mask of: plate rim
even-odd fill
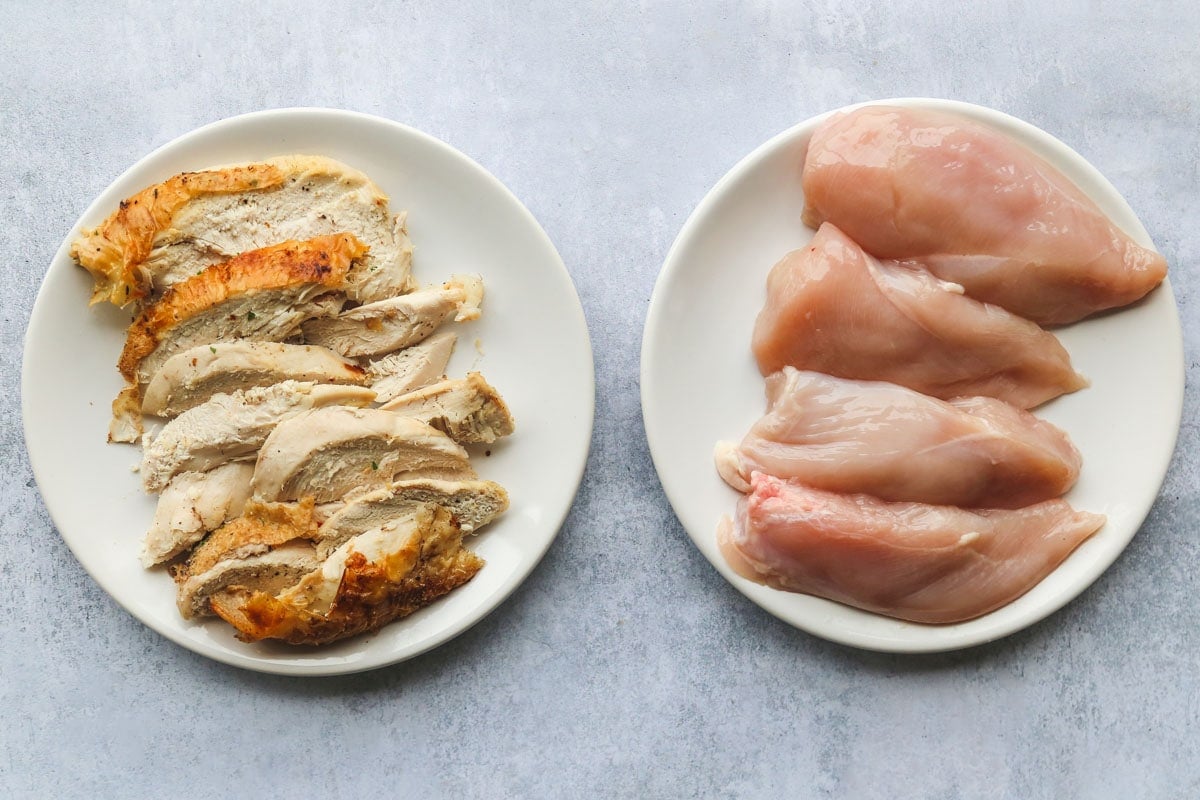
[[[214,661],[255,672],[300,677],[325,677],[358,673],[392,666],[424,654],[458,637],[499,608],[533,574],[559,535],[577,501],[591,451],[595,420],[596,392],[594,349],[578,289],[551,237],[525,204],[499,179],[470,156],[445,141],[405,123],[368,113],[325,106],[293,106],[257,110],[214,120],[180,134],[139,157],[102,188],[68,230],[50,260],[35,296],[22,338],[20,393],[23,441],[41,501],[58,535],[78,563],[112,601],[142,624],[182,648]],[[275,662],[263,657],[205,647],[203,643],[182,634],[179,630],[157,623],[153,616],[123,601],[111,587],[112,581],[94,571],[65,534],[58,518],[46,499],[44,487],[52,479],[40,457],[30,446],[30,334],[37,320],[49,313],[45,291],[56,264],[70,262],[70,246],[86,223],[101,216],[106,195],[144,165],[197,138],[212,136],[248,123],[320,116],[341,123],[380,125],[440,151],[462,165],[499,192],[523,219],[549,256],[553,272],[569,290],[572,301],[567,309],[582,340],[587,385],[579,388],[586,399],[583,444],[576,463],[566,464],[561,472],[569,477],[569,502],[550,520],[555,526],[522,574],[501,587],[479,606],[409,652],[364,663],[328,663],[321,661],[294,663]]]
[[[1120,546],[1100,559],[1094,573],[1022,618],[943,640],[917,641],[881,640],[871,636],[816,625],[786,617],[753,595],[764,586],[735,574],[718,554],[715,559],[700,545],[700,535],[685,524],[676,501],[663,478],[663,465],[668,463],[665,448],[647,413],[654,361],[654,344],[661,335],[665,288],[683,269],[680,254],[729,188],[771,154],[808,133],[834,114],[874,105],[919,106],[965,114],[976,119],[995,120],[1062,148],[1093,180],[1126,207],[1139,229],[1128,233],[1143,235],[1147,241],[1153,241],[1141,220],[1113,184],[1088,160],[1056,136],[1026,121],[994,108],[959,100],[914,96],[865,100],[821,112],[780,131],[752,149],[719,178],[690,213],[672,243],[655,280],[644,326],[640,354],[639,385],[644,430],[652,461],[667,500],[693,546],[729,585],[765,612],[796,629],[837,644],[875,652],[912,654],[946,652],[975,647],[1004,638],[1041,622],[1075,600],[1112,567],[1138,533],[1159,497],[1178,443],[1186,384],[1186,366],[1178,304],[1168,276],[1157,289],[1169,295],[1170,357],[1177,366],[1171,373],[1175,378],[1174,390],[1162,408],[1171,421],[1170,447],[1163,447],[1154,469],[1158,491],[1135,513],[1136,523]],[[817,596],[771,590],[779,595],[795,594],[845,608],[852,608]],[[988,618],[990,614],[967,621],[973,624]]]

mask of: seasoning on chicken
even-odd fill
[[[457,337],[453,331],[443,331],[432,335],[423,341],[369,362],[365,366],[369,379],[369,385],[376,393],[378,402],[385,403],[399,396],[429,385],[444,378],[447,365],[456,343]]]
[[[268,501],[286,501],[311,496],[319,503],[341,500],[352,492],[361,492],[383,487],[400,478],[468,479],[476,477],[466,451],[443,433],[421,422],[384,410],[331,406],[293,416],[279,423],[266,439],[259,454],[252,482],[252,497]]]
[[[177,606],[184,618],[212,615],[210,600],[211,596],[232,586],[271,592],[284,590],[320,566],[313,541],[317,536],[317,526],[313,516],[314,503],[310,497],[299,503],[270,503],[248,502],[243,514],[216,530],[191,552],[187,560],[172,570],[177,590]]]
[[[508,508],[509,500],[506,490],[495,482],[470,479],[466,480],[404,479],[372,491],[357,495],[333,508],[325,506],[327,517],[320,525],[319,551],[323,554],[335,549],[348,539],[383,525],[399,516],[409,513],[416,504],[431,503],[448,509],[464,534],[470,534],[494,520]]]
[[[364,174],[330,158],[306,155],[287,155],[265,161],[175,175],[128,198],[99,226],[84,231],[72,247],[72,255],[96,280],[91,302],[109,301],[119,306],[155,300],[169,287],[240,254],[285,241],[348,233],[365,243],[370,253],[348,273],[346,291],[355,302],[368,303],[411,291],[412,248],[406,233],[404,214],[393,216],[388,209],[388,197]]]
[[[410,294],[356,307],[338,315],[311,319],[303,325],[304,338],[310,343],[322,345],[346,357],[373,356],[391,352],[423,341],[448,320],[464,321],[478,319],[483,292],[481,280],[476,276],[455,276],[441,286],[417,291]]]
[[[390,621],[408,616],[470,580],[484,564],[482,559],[462,546],[463,533],[447,509],[423,503],[404,516],[348,540],[323,561],[320,567],[283,592],[233,586],[212,596],[211,609],[238,630],[238,637],[246,641],[277,639],[293,644],[320,645],[379,628]]]
[[[281,421],[307,410],[327,406],[367,406],[374,398],[373,392],[363,387],[315,384],[303,382],[286,381],[279,384],[218,395],[172,419],[144,449],[140,471],[145,488],[151,492],[160,492],[175,475],[189,471],[203,472],[225,463],[254,457],[269,435]]]
[[[339,292],[350,266],[365,253],[365,246],[353,237],[345,234],[302,241],[290,241],[244,254],[213,266],[167,290],[157,301],[146,307],[130,326],[117,367],[128,384],[114,402],[109,441],[136,441],[141,433],[141,389],[172,356],[195,347],[236,340],[281,341],[294,334],[305,319],[337,313],[346,298]]]
[[[206,472],[186,472],[176,475],[166,486],[160,495],[152,524],[144,537],[141,558],[143,566],[148,567],[168,561],[183,552],[202,539],[204,535],[241,514],[249,494],[254,464],[246,462],[229,462]]]
[[[259,341],[223,342],[219,347],[202,345],[184,351],[168,359],[153,376],[143,392],[141,413],[160,416],[173,417],[210,399],[217,394],[276,384],[288,380],[326,384],[364,385],[370,381],[364,369],[322,347]]]
[[[460,444],[491,443],[498,439],[513,434],[515,423],[502,397],[478,372],[470,372],[465,379],[448,379],[398,397],[383,405],[382,409],[421,421],[445,433]]]

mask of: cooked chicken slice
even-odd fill
[[[480,317],[479,307],[482,300],[482,283],[478,276],[458,275],[439,287],[426,289],[409,294],[353,308],[334,317],[325,317],[308,321],[302,327],[306,342],[324,346],[346,357],[369,356],[386,353],[415,344],[425,339],[447,320],[466,321]]]
[[[248,551],[246,555],[231,557],[214,565],[206,571],[189,576],[177,588],[177,605],[183,618],[214,615],[211,603],[214,595],[234,586],[248,588],[274,594],[296,584],[302,578],[318,569],[321,564],[313,544],[305,541],[293,541],[272,549],[260,548]]]
[[[423,387],[445,377],[445,370],[458,336],[450,330],[434,334],[422,342],[368,363],[366,367],[371,387],[376,393],[378,402],[386,402],[394,398]]]
[[[343,499],[348,493],[367,491],[388,485],[398,477],[462,479],[475,478],[466,451],[443,433],[419,421],[379,409],[357,409],[333,406],[295,415],[279,423],[262,445],[252,483],[252,495],[261,500],[285,501],[312,495],[320,503]]]
[[[374,392],[363,387],[315,384],[306,382],[286,381],[277,385],[218,395],[168,422],[157,437],[145,447],[140,471],[145,488],[152,492],[160,492],[175,475],[188,471],[207,471],[221,464],[254,456],[275,426],[281,421],[307,410],[320,407],[346,405],[366,406],[374,399]]]
[[[317,571],[305,576],[297,585],[277,595],[269,591],[235,587],[212,596],[212,610],[236,628],[242,641],[277,639],[293,644],[324,644],[376,629],[394,620],[409,615],[470,580],[484,564],[478,556],[462,547],[462,533],[446,509],[429,505],[416,507],[412,514],[355,537],[338,548]]]
[[[141,559],[143,566],[148,568],[172,559],[228,520],[240,515],[249,494],[254,464],[246,462],[234,462],[217,467],[209,472],[185,472],[174,477],[160,495],[154,519],[144,538]]]
[[[313,501],[307,498],[299,503],[247,503],[244,513],[212,533],[193,552],[187,561],[173,573],[177,586],[177,605],[184,618],[211,614],[208,601],[213,593],[235,584],[276,592],[295,584],[301,577],[319,566],[312,542],[317,536],[317,525],[313,518]]]
[[[514,421],[506,405],[494,388],[487,383],[479,373],[470,372],[465,379],[446,380],[399,397],[385,404],[382,408],[426,423],[444,432],[459,443],[491,443],[514,432]]]
[[[129,384],[114,400],[108,440],[134,442],[142,435],[140,389],[172,355],[194,347],[237,339],[282,340],[292,335],[303,319],[338,313],[345,296],[328,294],[342,285],[349,264],[363,253],[364,244],[346,234],[301,242],[288,242],[248,253],[216,265],[171,289],[141,314],[130,327],[118,367]]]
[[[142,438],[144,431],[141,412],[141,399],[139,387],[135,385],[130,385],[121,390],[111,403],[112,417],[109,424],[108,442],[136,443]]]
[[[360,367],[321,347],[270,342],[236,341],[213,346],[201,345],[173,356],[156,372],[143,393],[141,413],[163,416],[175,416],[206,401],[216,394],[279,383],[286,380],[309,381],[324,384],[342,384],[361,385],[368,382],[367,373]]]
[[[381,526],[399,516],[410,513],[415,504],[429,503],[441,506],[449,510],[464,534],[472,533],[492,521],[508,508],[508,495],[504,488],[495,482],[474,480],[454,481],[417,479],[398,481],[386,487],[360,495],[343,504],[320,525],[320,553],[328,552],[352,537]]]
[[[211,267],[173,287],[141,313],[129,329],[118,368],[130,384],[145,384],[172,355],[197,346],[235,339],[278,341],[289,337],[312,312],[306,304],[320,296],[343,286],[351,263],[365,254],[366,246],[348,233],[302,241],[290,241],[243,254]]]
[[[178,175],[135,194],[97,228],[85,230],[72,247],[72,256],[96,278],[92,302],[109,301],[119,305],[157,297],[164,289],[230,257],[289,239],[299,240],[345,232],[353,234],[370,248],[370,253],[349,272],[346,290],[357,302],[371,302],[409,291],[412,248],[405,231],[404,215],[393,217],[388,210],[386,195],[362,173],[336,161],[318,156],[288,155],[261,162]]]

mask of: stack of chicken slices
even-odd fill
[[[297,644],[322,644],[370,630],[413,612],[471,579],[484,563],[461,540],[507,510],[508,496],[500,484],[478,479],[464,445],[490,443],[513,432],[513,420],[501,397],[477,372],[451,380],[444,373],[457,338],[452,323],[479,318],[484,286],[477,275],[455,276],[443,285],[419,289],[410,274],[412,252],[403,216],[390,213],[386,196],[365,175],[335,161],[316,156],[287,156],[256,163],[177,175],[128,199],[97,228],[82,232],[71,254],[96,279],[92,301],[131,306],[135,315],[117,366],[128,385],[114,401],[109,441],[142,442],[141,480],[160,500],[141,552],[145,567],[167,564],[176,583],[178,608],[185,618],[219,615],[245,640],[276,639]],[[157,435],[144,434],[143,414],[165,421]]]
[[[802,175],[806,223],[817,230],[809,245],[785,256],[768,274],[766,302],[755,325],[751,350],[766,381],[767,411],[739,444],[719,443],[716,464],[726,482],[743,493],[734,519],[722,520],[717,541],[734,571],[775,588],[823,597],[876,613],[923,623],[952,623],[979,617],[1023,595],[1104,524],[1103,516],[1076,511],[1061,498],[1077,480],[1082,460],[1065,433],[1028,410],[1087,385],[1056,337],[1045,329],[1138,301],[1165,278],[1163,256],[1134,242],[1064,175],[1025,147],[986,125],[947,112],[870,105],[829,119],[817,129],[808,145]]]

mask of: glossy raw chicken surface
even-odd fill
[[[1022,145],[991,127],[954,114],[924,109],[869,106],[831,118],[813,134],[804,164],[805,222],[814,228],[826,221],[834,223],[868,251],[880,259],[914,259],[940,277],[962,285],[970,295],[1042,324],[1066,324],[1098,311],[1133,303],[1159,284],[1167,273],[1163,256],[1134,242],[1062,173]]]
[[[823,224],[807,247],[791,252],[772,268],[767,281],[767,298],[754,327],[752,348],[762,375],[769,375],[787,366],[861,380],[884,380],[944,399],[962,396],[993,396],[1026,409],[1087,385],[1071,366],[1069,355],[1053,335],[997,306],[980,303],[963,295],[960,286],[940,280],[923,270],[876,260],[832,224]]]
[[[829,491],[868,494],[887,500],[988,508],[1018,508],[1060,496],[1076,482],[1081,456],[1062,430],[1002,401],[981,396],[942,401],[893,384],[848,380],[787,367],[766,379],[768,410],[737,447],[718,448],[718,467],[726,481],[738,491],[748,491],[752,473],[757,471]]]
[[[745,577],[781,589],[815,595],[880,614],[922,623],[952,623],[973,619],[1013,601],[1041,581],[1079,545],[1104,524],[1104,517],[1074,510],[1062,500],[1051,500],[1019,510],[969,511],[953,507],[908,503],[888,503],[868,496],[830,493],[755,473],[751,492],[740,500],[735,521],[724,520],[717,538],[729,565]]]

